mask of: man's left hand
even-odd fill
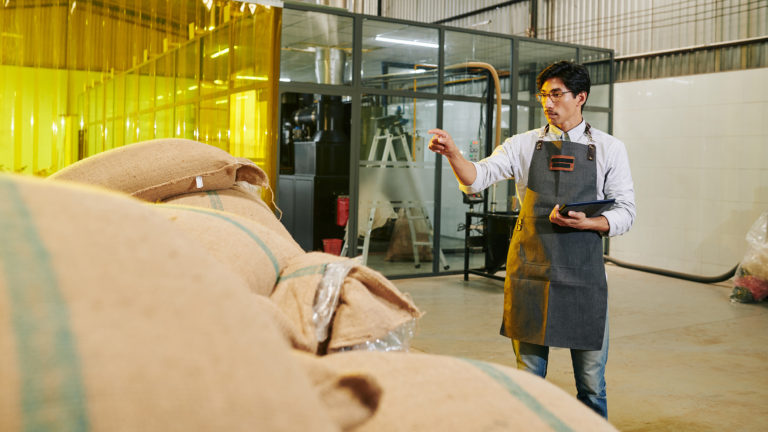
[[[610,227],[607,220],[604,216],[599,216],[591,218],[586,217],[586,214],[582,212],[572,211],[568,211],[568,216],[561,215],[559,211],[560,207],[559,205],[555,205],[549,216],[550,222],[557,225],[582,230],[593,230],[601,233],[605,233],[609,231]]]

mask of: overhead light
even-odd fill
[[[236,79],[246,80],[261,81],[268,81],[268,77],[258,76],[245,76],[239,75],[235,77],[237,78]]]
[[[291,79],[289,78],[280,78],[279,81],[282,82],[291,82]]]
[[[376,36],[375,39],[377,41],[395,43],[399,44],[417,46],[431,48],[438,48],[439,45],[435,43],[423,42],[401,39],[397,39],[380,36]]]
[[[225,48],[225,49],[219,51],[211,55],[210,58],[213,59],[226,54],[229,52],[229,48]]]
[[[225,104],[229,101],[226,99],[221,99],[223,100],[219,100],[214,103],[216,104]]]
[[[274,7],[283,8],[284,2],[277,0],[243,0],[243,4],[247,3],[254,6],[259,5],[266,6],[267,8]]]

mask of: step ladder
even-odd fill
[[[371,208],[369,213],[365,231],[363,245],[358,247],[362,252],[362,259],[364,266],[367,262],[367,258],[370,245],[370,238],[377,208],[384,206],[389,206],[403,209],[408,225],[415,267],[420,268],[419,246],[433,247],[433,228],[429,218],[427,209],[421,201],[371,201]],[[384,167],[403,163],[400,158],[405,159],[405,164],[410,167],[414,162],[408,146],[407,138],[400,122],[389,122],[380,122],[366,161],[361,161],[361,165],[368,167]],[[418,241],[415,223],[417,221],[423,221],[426,228],[427,241]],[[349,231],[347,227],[344,239],[341,255],[345,257],[348,247],[348,241]],[[440,262],[444,269],[450,268],[441,249],[438,254]],[[379,147],[383,142],[383,148],[379,157]],[[402,154],[399,158],[397,150]],[[408,170],[409,174],[412,175],[412,171]]]

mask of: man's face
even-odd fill
[[[560,78],[550,78],[544,82],[540,91],[543,94],[562,93],[562,96],[557,100],[553,97],[547,97],[541,100],[544,112],[548,122],[563,130],[567,130],[579,124],[582,120],[581,107],[586,102],[586,93],[574,94],[566,87]]]

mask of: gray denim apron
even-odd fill
[[[541,345],[587,350],[601,350],[606,317],[607,292],[601,235],[594,231],[582,231],[551,224],[549,215],[555,204],[596,200],[596,177],[595,146],[587,123],[585,133],[589,140],[588,145],[565,141],[543,141],[549,127],[542,129],[531,161],[528,186],[509,248],[505,286],[504,311],[501,334],[516,340]]]

